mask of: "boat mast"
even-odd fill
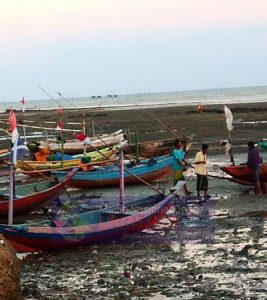
[[[140,156],[139,151],[138,136],[137,128],[135,126],[135,140],[136,154],[136,161],[139,162]]]
[[[15,189],[14,182],[14,169],[13,156],[11,155],[12,156],[11,158],[12,160],[10,164],[10,183],[9,198],[9,202],[8,219],[8,225],[12,225],[13,223],[13,202]],[[14,153],[13,154],[14,156]]]
[[[82,123],[83,129],[83,134],[86,135],[86,126],[85,113],[83,113],[83,119]],[[84,142],[84,145],[83,154],[86,155],[86,145]]]
[[[124,186],[124,165],[123,156],[123,152],[121,149],[120,156],[120,212],[123,213],[125,212],[125,203]]]

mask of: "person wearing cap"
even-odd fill
[[[173,175],[174,183],[174,187],[178,182],[179,181],[185,181],[185,178],[183,172],[187,170],[186,165],[187,164],[184,159],[185,155],[186,143],[184,142],[180,139],[176,139],[174,144],[174,148],[172,152],[173,161],[172,166],[174,172]],[[188,189],[187,185],[185,182],[183,186],[185,194],[188,195],[192,194]]]
[[[261,195],[262,193],[260,181],[260,166],[262,163],[263,162],[259,152],[258,148],[256,148],[254,143],[253,141],[249,141],[248,144],[248,153],[247,166],[252,169],[253,179],[255,186],[255,193],[259,194]]]
[[[203,144],[202,146],[202,150],[196,153],[195,160],[195,172],[197,176],[197,196],[200,196],[200,191],[204,191],[204,197],[209,197],[208,193],[207,195],[208,187],[207,166],[206,168],[207,160],[207,154],[209,146],[207,144]]]

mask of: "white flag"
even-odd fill
[[[232,124],[233,120],[233,115],[230,109],[225,105],[224,104],[224,109],[226,120],[227,127],[228,131],[232,131],[233,127],[234,128]]]
[[[22,111],[25,112],[26,106],[26,102],[23,96],[21,101],[20,101],[22,104]]]

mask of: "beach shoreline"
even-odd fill
[[[258,99],[254,100],[250,98],[246,100],[244,99],[235,100],[231,100],[231,98],[218,101],[219,100],[208,100],[204,102],[199,100],[195,100],[188,102],[189,101],[171,102],[159,102],[137,103],[106,105],[94,105],[90,106],[86,105],[82,105],[69,107],[70,106],[62,107],[53,107],[49,108],[45,107],[41,108],[37,108],[31,107],[27,108],[27,112],[47,112],[56,111],[59,109],[66,111],[78,111],[84,109],[90,111],[112,111],[148,109],[166,108],[173,107],[182,107],[187,108],[196,106],[200,103],[206,107],[212,106],[235,105],[245,106],[246,105],[256,105],[265,104],[267,101],[267,97],[261,100]],[[0,111],[0,114],[4,114],[9,112],[10,108],[5,111]],[[22,113],[22,109],[16,109],[12,109],[18,113]]]

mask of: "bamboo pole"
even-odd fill
[[[63,138],[64,139],[63,135],[62,128],[60,129],[61,143],[61,167],[63,167],[64,163],[64,142]]]
[[[58,105],[62,108],[64,109],[64,108],[61,104],[60,102],[55,99],[49,94],[48,93],[38,82],[37,86],[49,97],[51,98],[49,99],[51,99]]]
[[[138,138],[138,134],[136,126],[135,128],[135,138],[136,152],[136,160],[139,161],[140,157],[139,151]]]
[[[41,129],[51,131],[57,131],[56,128],[46,127],[37,126],[17,124],[17,127],[24,127],[28,128]],[[81,132],[82,130],[78,129],[80,130],[72,129],[62,129],[63,132]],[[0,124],[6,124],[6,122],[0,121]],[[2,131],[7,132],[6,130],[2,129],[1,129]]]
[[[83,129],[83,134],[86,135],[86,126],[85,115],[83,112],[83,121],[82,125]],[[83,153],[85,157],[86,154],[86,144],[84,144],[84,146]]]
[[[8,225],[12,225],[13,223],[13,206],[14,192],[15,188],[14,183],[14,166],[13,162],[11,162],[10,167],[10,184],[9,197],[9,201],[8,218]]]
[[[120,212],[123,213],[125,212],[125,203],[124,186],[124,167],[123,156],[123,152],[121,149],[120,156]]]
[[[178,138],[178,136],[164,123],[159,119],[152,114],[146,110],[144,110],[148,115],[159,123],[165,128],[176,138]]]

